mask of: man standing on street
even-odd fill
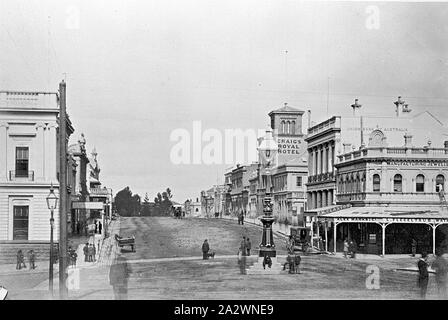
[[[440,248],[436,250],[436,258],[434,262],[432,264],[432,268],[435,270],[436,274],[436,282],[437,284],[439,297],[442,299],[447,299],[447,278],[448,268],[447,261],[442,257],[443,253],[441,249]]]
[[[203,259],[206,260],[207,260],[209,256],[208,253],[210,249],[209,244],[207,239],[206,238],[202,246]]]
[[[85,262],[88,262],[88,255],[89,245],[87,242],[83,248],[83,252],[85,257]]]
[[[240,244],[240,249],[242,253],[242,256],[247,256],[247,246],[246,237],[244,236],[243,235],[243,239]]]
[[[251,247],[251,243],[249,238],[247,238],[246,242],[247,256],[250,256]]]
[[[429,277],[428,271],[427,254],[426,252],[422,252],[422,256],[417,263],[419,271],[418,285],[420,289],[420,293],[421,299],[426,299],[426,295]]]

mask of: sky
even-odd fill
[[[83,132],[90,150],[96,147],[103,185],[112,188],[114,193],[127,186],[134,192],[153,199],[156,193],[170,187],[176,201],[198,197],[200,192],[223,180],[223,174],[230,164],[175,164],[170,155],[175,142],[169,139],[174,130],[184,129],[193,136],[194,122],[200,121],[203,130],[214,129],[222,133],[227,129],[265,129],[269,123],[268,113],[286,103],[301,110],[310,110],[313,124],[333,115],[350,115],[352,102],[358,97],[364,114],[392,114],[397,97],[401,95],[415,113],[426,110],[448,124],[448,3],[386,2],[345,2],[266,0],[196,0],[132,1],[0,0],[0,90],[57,91],[59,82],[64,78],[67,83],[67,109],[75,129],[72,141],[76,141]]]

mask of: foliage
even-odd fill
[[[141,215],[144,216],[150,216],[151,214],[151,209],[148,195],[146,192],[142,205]]]
[[[114,205],[119,215],[124,216],[136,216],[140,215],[141,205],[141,200],[139,194],[133,194],[129,187],[126,187],[118,192],[115,197],[114,201]]]
[[[156,215],[167,216],[171,214],[172,212],[172,203],[171,199],[173,195],[170,188],[167,188],[165,192],[160,193],[160,191],[154,199],[155,207],[155,211]]]

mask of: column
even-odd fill
[[[321,203],[322,198],[322,194],[321,191],[318,191],[317,194],[317,199],[316,208],[321,208],[322,206],[322,201]]]
[[[316,207],[316,194],[315,192],[311,192],[311,209],[315,209]]]
[[[337,225],[339,224],[333,221],[333,231],[334,251],[332,252],[336,253],[336,246],[337,230]]]
[[[381,224],[382,230],[382,255],[384,258],[385,254],[385,233],[387,225],[385,224]]]
[[[328,157],[328,172],[333,172],[333,149],[334,147],[331,143],[328,149],[329,154]]]
[[[320,174],[321,172],[321,157],[320,148],[317,148],[316,152],[317,158],[317,167],[316,174]]]
[[[320,240],[319,242],[320,236],[319,220],[317,217],[317,222],[316,224],[317,228],[316,232],[317,230],[317,246],[319,250],[321,250],[320,245]]]
[[[326,191],[322,191],[322,207],[326,207],[327,205],[327,191],[325,190]]]
[[[8,148],[8,139],[7,132],[9,127],[7,123],[6,122],[2,122],[1,124],[0,122],[0,147],[1,145],[0,153],[4,153],[0,155],[0,181],[7,181],[8,177],[8,166],[7,162]]]
[[[331,167],[333,172],[334,172],[335,156],[335,144],[333,143],[331,148],[332,152],[331,151],[332,155],[331,160],[332,161],[332,165]]]
[[[325,251],[328,252],[328,238],[327,221],[324,221],[324,225],[325,239]]]
[[[36,142],[33,149],[37,151],[36,152],[32,159],[33,164],[34,163],[33,167],[35,171],[35,179],[38,181],[43,181],[45,176],[45,135],[45,130],[46,124],[41,122],[36,124]]]
[[[309,158],[309,175],[312,175],[313,174],[314,166],[314,162],[313,164],[314,158],[313,160],[314,155],[312,149],[310,149],[308,150]]]
[[[322,155],[323,153],[322,161],[322,173],[327,173],[328,171],[328,145],[324,145],[326,146],[322,147]]]
[[[433,233],[432,237],[433,239],[433,255],[435,255],[435,248],[436,230],[437,226],[433,224],[434,225],[431,225]]]
[[[328,191],[328,197],[327,202],[328,206],[331,206],[333,203],[333,190],[331,189],[329,190]]]
[[[46,140],[45,169],[45,180],[49,182],[57,183],[57,161],[58,163],[57,152],[58,149],[57,144],[57,130],[56,132],[57,124],[55,123],[51,123],[47,125],[46,136],[45,134]]]
[[[318,155],[317,148],[313,148],[313,158],[314,162],[313,169],[313,175],[317,175],[318,169]]]

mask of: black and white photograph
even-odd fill
[[[182,0],[0,0],[0,309],[11,300],[76,300],[91,301],[168,300],[173,302],[164,312],[171,318],[276,315],[279,309],[276,303],[306,300],[382,301],[399,300],[448,300],[448,1]]]

